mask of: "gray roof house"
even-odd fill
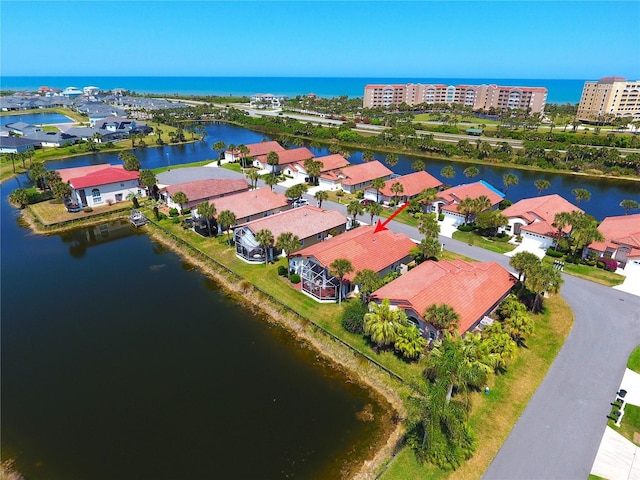
[[[22,153],[29,150],[33,150],[35,146],[35,141],[26,139],[19,137],[14,137],[10,136],[6,137],[2,136],[0,139],[0,153],[4,154],[13,153]]]
[[[23,122],[12,122],[14,123],[9,123],[5,125],[9,130],[16,134],[24,136],[36,133],[42,131],[41,127],[33,125]]]
[[[44,147],[59,147],[76,143],[77,137],[65,133],[50,131],[42,131],[23,137],[26,139],[34,141],[37,146]]]

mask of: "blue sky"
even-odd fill
[[[0,72],[2,76],[27,75],[72,75],[273,76],[437,77],[479,78],[541,78],[594,79],[609,75],[620,75],[634,80],[640,78],[640,1],[471,1],[276,1],[100,1],[50,1],[0,0]]]

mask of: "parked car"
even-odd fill
[[[293,208],[305,206],[309,204],[307,200],[303,198],[301,198],[293,202],[292,207]]]

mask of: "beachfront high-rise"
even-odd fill
[[[627,78],[611,76],[602,78],[597,81],[589,81],[585,82],[577,112],[578,120],[589,122],[602,122],[607,123],[616,117],[630,116],[635,120],[640,120],[640,81],[627,81]]]
[[[364,93],[363,108],[383,107],[405,103],[411,106],[437,103],[458,104],[469,106],[474,110],[505,110],[517,108],[527,110],[531,113],[540,113],[544,111],[548,90],[542,87],[500,86],[494,84],[488,85],[457,85],[431,84],[370,84],[365,86]]]

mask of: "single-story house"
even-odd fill
[[[72,188],[70,203],[83,207],[92,207],[124,201],[130,193],[142,196],[146,195],[145,189],[139,185],[139,171],[126,171],[122,165],[101,164],[83,167],[70,168],[57,170],[63,182],[69,183]]]
[[[502,214],[508,218],[509,224],[498,230],[509,234],[522,236],[521,250],[531,250],[546,249],[554,244],[558,236],[558,229],[553,226],[555,214],[575,211],[584,212],[580,208],[574,205],[559,195],[552,194],[522,200],[503,210]],[[565,233],[569,232],[570,226],[565,227]]]
[[[4,154],[15,153],[22,153],[35,148],[36,142],[32,140],[20,137],[6,136],[0,136],[0,153]]]
[[[336,190],[341,189],[348,193],[352,193],[365,188],[369,186],[374,179],[379,178],[386,180],[392,178],[393,172],[378,161],[372,161],[370,162],[349,166],[321,174],[319,179],[319,183],[324,189],[331,190]]]
[[[65,133],[50,131],[41,131],[36,133],[27,135],[25,137],[26,139],[33,140],[38,147],[60,147],[73,144],[76,142],[77,138],[72,135]]]
[[[496,309],[502,301],[510,292],[517,279],[497,262],[468,262],[458,259],[453,261],[443,260],[438,262],[426,261],[376,291],[370,296],[370,300],[380,304],[385,298],[389,300],[391,305],[404,310],[408,317],[423,333],[427,338],[434,339],[437,334],[436,329],[424,319],[424,314],[428,307],[435,304],[446,304],[453,308],[459,316],[458,331],[461,335],[478,325],[482,319]]]
[[[289,232],[298,237],[302,247],[312,245],[322,241],[327,237],[340,234],[346,230],[347,218],[336,210],[325,210],[312,206],[304,206],[287,210],[243,224],[237,225],[234,231],[234,237],[236,248],[236,256],[250,263],[258,263],[265,262],[265,252],[270,258],[274,257],[275,247],[268,248],[266,253],[255,237],[256,233],[264,229],[271,232],[275,241],[281,233]]]
[[[302,147],[293,149],[276,152],[278,155],[278,164],[274,166],[268,164],[268,154],[253,158],[253,165],[258,168],[271,172],[273,171],[278,172],[284,170],[289,166],[295,163],[299,164],[303,164],[305,160],[314,158],[314,154],[306,148]]]
[[[624,269],[626,274],[632,271],[640,273],[640,214],[607,217],[599,224],[598,229],[605,238],[605,242],[594,242],[589,245],[587,251],[592,251],[596,252],[601,256],[607,257],[617,261],[620,268]]]
[[[391,186],[397,182],[403,186],[403,193],[396,197],[400,203],[406,202],[418,196],[423,190],[432,188],[437,189],[442,188],[442,182],[425,171],[419,171],[410,174],[390,179],[385,182],[385,186],[380,191],[379,197],[378,191],[370,187],[365,190],[364,195],[365,199],[379,202],[387,205],[395,198],[395,194],[391,190]]]
[[[504,199],[504,194],[494,187],[483,180],[474,183],[459,185],[439,192],[437,197],[429,210],[438,213],[443,213],[445,218],[442,222],[455,226],[463,224],[466,216],[458,211],[458,205],[463,199],[468,198],[475,199],[485,195],[490,201],[491,205],[491,209],[496,209],[501,201]]]
[[[277,141],[268,141],[266,142],[262,142],[244,145],[249,149],[249,153],[246,156],[247,159],[260,159],[264,157],[264,161],[266,162],[266,157],[269,152],[274,152],[279,153],[285,150]],[[226,150],[224,153],[224,158],[223,162],[230,162],[239,161],[241,158],[241,153],[236,149],[231,150]]]
[[[215,205],[218,214],[223,211],[228,210],[234,213],[236,220],[236,225],[245,223],[289,209],[290,205],[285,196],[281,194],[273,192],[268,188],[260,188],[215,199],[209,202]]]
[[[22,136],[29,136],[42,131],[42,127],[22,122],[12,122],[5,125],[9,130],[15,134]]]
[[[124,133],[128,134],[129,132],[137,127],[137,122],[133,119],[124,118],[120,117],[107,117],[95,122],[95,127],[101,130],[114,133],[116,132],[120,133]]]
[[[192,208],[203,202],[226,196],[249,191],[249,184],[243,179],[205,179],[171,185],[164,187],[159,190],[160,197],[164,200],[169,208],[175,208],[181,211],[185,208]],[[178,192],[183,192],[187,197],[188,203],[180,205],[174,201],[173,196]]]
[[[326,156],[313,159],[319,161],[322,165],[320,171],[321,175],[328,172],[342,168],[351,164],[344,157],[338,154],[334,154]],[[305,180],[310,176],[304,166],[304,160],[301,162],[296,162],[285,166],[283,169],[284,174],[290,176],[295,179]]]
[[[291,268],[300,274],[302,282],[302,291],[318,301],[327,301],[334,302],[338,300],[339,286],[339,279],[330,274],[330,264],[337,259],[348,259],[353,266],[353,271],[344,277],[341,299],[356,287],[353,283],[353,279],[358,271],[366,269],[374,271],[381,277],[392,271],[400,270],[402,265],[407,265],[411,260],[410,250],[415,247],[415,243],[405,235],[386,230],[375,233],[375,227],[371,226],[354,228],[348,232],[295,252],[291,261]]]

